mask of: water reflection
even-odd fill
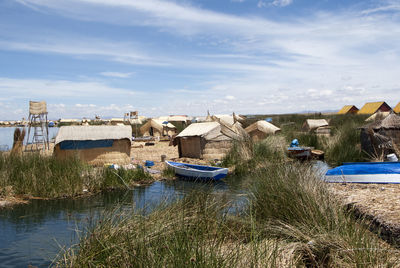
[[[16,127],[0,127],[0,151],[4,151],[9,150],[12,148],[13,140],[13,136],[15,128]],[[53,128],[49,128],[49,140],[53,139],[57,135],[59,127],[51,127]],[[27,140],[27,136],[28,128],[25,128],[26,132],[25,141],[24,139],[24,144],[26,144]],[[31,135],[30,140],[31,142],[32,136],[32,132]]]
[[[63,246],[67,247],[78,242],[81,233],[76,230],[83,230],[107,210],[112,210],[118,207],[122,209],[134,209],[148,213],[162,202],[169,202],[181,198],[194,189],[199,190],[211,191],[215,194],[223,193],[233,198],[237,193],[233,186],[235,183],[220,182],[216,183],[201,183],[189,181],[176,180],[172,181],[156,182],[149,186],[137,187],[130,191],[114,191],[77,199],[66,199],[46,201],[42,200],[32,200],[29,204],[16,206],[11,209],[0,209],[0,267],[25,267],[29,264],[40,267],[47,267]]]

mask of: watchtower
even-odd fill
[[[31,151],[43,149],[44,150],[49,149],[49,137],[47,113],[47,106],[45,101],[36,102],[31,100],[29,103],[29,118],[28,116],[29,124],[27,140],[27,143],[31,143],[31,148],[30,146]],[[31,138],[30,133],[33,128],[33,134]]]

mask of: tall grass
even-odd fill
[[[356,222],[351,212],[344,210],[341,203],[330,193],[326,186],[315,174],[312,167],[294,163],[290,165],[282,164],[265,166],[252,176],[254,180],[252,192],[252,199],[249,210],[251,215],[257,219],[258,228],[263,231],[265,237],[272,237],[285,240],[293,249],[299,265],[318,267],[379,267],[383,265],[388,267],[399,265],[400,253],[384,243],[376,236],[368,231],[363,220]]]
[[[81,175],[87,168],[78,160],[73,158],[63,161],[50,157],[45,157],[38,154],[26,154],[22,156],[7,155],[1,152],[0,157],[0,187],[3,188],[11,185],[15,194],[22,194],[32,196],[48,198],[66,196],[73,196],[82,193],[82,187],[84,179]]]
[[[38,154],[25,154],[21,156],[11,155],[4,153],[0,153],[0,189],[11,188],[12,190],[8,190],[8,194],[24,195],[33,197],[50,198],[67,197],[81,195],[83,191],[96,192],[102,190],[113,188],[124,188],[134,183],[132,182],[150,181],[152,177],[141,169],[126,170],[122,169],[117,170],[106,168],[94,168],[86,165],[76,158],[71,158],[64,160],[59,160],[53,157],[45,156]]]
[[[356,122],[350,122],[347,122],[339,128],[335,129],[335,131],[332,137],[327,143],[326,156],[326,160],[332,165],[339,165],[344,162],[359,162],[366,161],[368,158],[366,154],[361,150],[360,134],[360,130],[357,129],[358,126]]]
[[[378,237],[368,231],[361,220],[357,222],[330,193],[324,184],[315,177],[311,167],[298,164],[287,165],[279,164],[264,166],[250,176],[254,184],[249,190],[248,209],[240,214],[230,214],[231,201],[225,197],[197,191],[170,205],[162,204],[146,217],[141,212],[111,212],[90,228],[78,245],[62,253],[57,265],[61,267],[289,267],[391,267],[399,265],[399,251],[382,242]]]
[[[246,265],[259,262],[256,254],[238,242],[249,232],[244,224],[227,215],[224,209],[229,205],[226,200],[211,195],[203,192],[196,192],[169,206],[162,205],[148,216],[143,216],[138,213],[126,214],[112,213],[105,217],[103,221],[92,227],[76,248],[72,248],[65,252],[62,259],[58,263],[58,267],[174,267],[234,267],[243,260]],[[268,258],[262,260],[267,263]]]

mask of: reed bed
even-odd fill
[[[247,163],[241,167],[244,171],[247,167],[247,176],[243,175],[248,182],[246,205],[239,210],[231,209],[234,203],[226,196],[196,191],[170,205],[163,204],[148,215],[136,211],[112,212],[90,228],[79,244],[63,252],[57,262],[58,267],[262,267],[396,267],[400,265],[400,254],[398,250],[385,243],[374,234],[368,231],[367,223],[362,219],[355,219],[332,194],[316,175],[311,165],[283,161],[279,148],[280,138],[276,138],[255,144],[250,142],[235,145],[225,163],[235,164],[241,161]]]
[[[25,154],[21,156],[3,153],[0,153],[0,197],[8,197],[5,195],[22,195],[26,197],[54,198],[78,196],[86,192],[97,192],[103,190],[115,188],[124,188],[138,182],[148,181],[152,179],[150,175],[146,173],[141,169],[126,170],[122,169],[116,170],[108,168],[94,168],[86,165],[74,157],[64,160],[59,160],[51,156],[44,156],[37,153]]]

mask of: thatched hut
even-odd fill
[[[307,119],[303,124],[302,128],[304,129],[302,130],[311,131],[318,129],[316,128],[328,126],[330,124],[324,119]]]
[[[230,149],[233,141],[234,140],[242,138],[245,132],[238,123],[230,126],[223,123],[213,121],[215,122],[194,123],[190,125],[175,137],[173,144],[178,146],[179,157],[184,157],[206,159],[222,159]]]
[[[364,106],[356,113],[359,114],[373,114],[379,111],[382,112],[388,112],[392,110],[391,108],[386,102],[382,101],[380,102],[371,102],[364,104]]]
[[[372,156],[378,156],[386,155],[390,153],[398,153],[400,146],[400,117],[392,113],[390,115],[383,119],[367,125],[361,128],[361,147],[363,151]]]
[[[271,134],[276,134],[274,133],[280,132],[280,128],[279,128],[272,124],[264,120],[260,120],[256,122],[245,128],[245,130],[250,136],[254,141],[262,140],[263,139],[267,136]]]
[[[370,116],[364,121],[368,122],[372,122],[382,120],[391,114],[391,112],[383,112],[379,111]]]
[[[338,114],[355,114],[360,110],[354,105],[347,105],[343,106],[341,110],[339,110]]]
[[[69,157],[78,157],[82,160],[92,165],[101,166],[108,163],[119,164],[126,164],[130,162],[130,155],[132,131],[131,126],[62,126],[59,130],[55,140],[54,156],[59,159],[65,159]]]
[[[159,119],[149,119],[140,129],[140,131],[143,136],[151,136],[156,137],[171,136],[175,135],[177,132],[177,128],[172,124],[166,121],[163,121]]]

